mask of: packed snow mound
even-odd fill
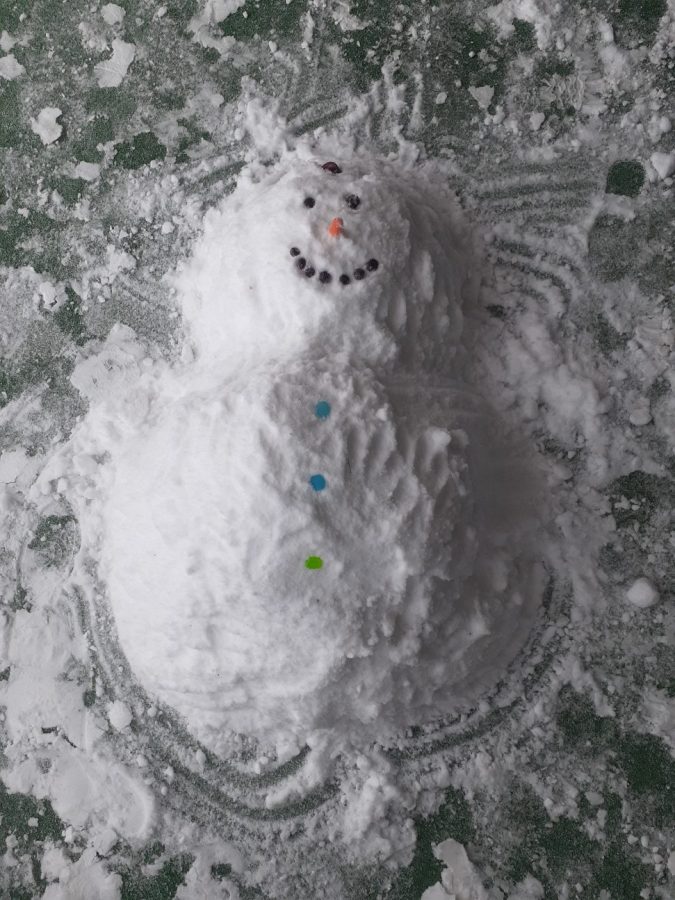
[[[537,480],[523,448],[507,434],[476,388],[461,379],[463,310],[475,300],[477,273],[469,232],[455,200],[432,169],[361,159],[331,161],[340,172],[328,171],[319,160],[288,159],[261,180],[243,176],[236,191],[207,216],[203,233],[176,280],[192,353],[180,367],[150,367],[128,348],[128,335],[115,331],[106,353],[126,360],[109,391],[95,399],[72,444],[74,498],[86,546],[96,546],[122,648],[143,686],[182,714],[194,735],[217,752],[233,731],[248,733],[284,753],[327,737],[333,745],[390,741],[405,728],[463,708],[497,680],[522,646],[539,608],[543,580],[535,542]],[[88,381],[100,375],[88,360],[73,376],[84,394],[96,394]]]

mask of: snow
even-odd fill
[[[112,3],[108,3],[101,8],[101,14],[104,20],[107,24],[112,26],[120,23],[123,21],[125,14],[125,10],[117,4]]]
[[[47,309],[53,310],[59,307],[60,293],[57,287],[51,281],[44,281],[38,284],[38,290],[44,304]]]
[[[465,849],[460,843],[453,839],[447,839],[434,847],[434,856],[445,864],[446,868],[442,872],[441,883],[431,887],[423,893],[421,900],[488,900],[488,895],[484,888],[479,874],[469,859]]]
[[[539,49],[547,50],[551,43],[553,35],[551,16],[551,5],[544,0],[501,0],[503,1],[488,7],[485,11],[485,15],[497,28],[499,35],[505,39],[514,33],[514,19],[519,19],[531,23],[534,27]]]
[[[447,900],[452,897],[444,888],[442,884],[436,884],[426,890],[422,896],[421,900]]]
[[[203,13],[206,20],[218,23],[222,22],[230,15],[235,12],[245,4],[246,0],[206,0]]]
[[[223,56],[230,56],[232,51],[236,44],[236,40],[231,36],[214,36],[221,33],[216,26],[244,5],[245,0],[206,0],[200,4],[200,8],[190,21],[189,26],[190,31],[194,33],[194,40],[206,47],[216,48]],[[248,14],[245,9],[243,15],[245,19]]]
[[[100,177],[100,164],[82,161],[75,166],[74,173],[75,177],[88,181],[94,181]]]
[[[7,31],[3,30],[0,35],[0,48],[3,52],[8,53],[16,45],[16,41]]]
[[[92,847],[86,849],[75,863],[71,867],[66,859],[58,874],[58,879],[47,886],[42,896],[42,900],[91,900],[94,896],[98,900],[119,900],[122,883],[122,877],[115,873],[108,872],[103,862],[97,858],[97,851]]]
[[[453,839],[449,839],[433,847],[434,856],[445,864],[446,868],[442,872],[441,881],[427,889],[422,895],[421,900],[490,900],[492,895],[485,890],[479,873],[469,859],[464,847]],[[544,893],[543,885],[533,876],[527,875],[508,896],[507,900],[542,900]]]
[[[17,764],[11,772],[4,775],[5,782],[11,790],[32,793],[36,798],[49,797],[56,812],[78,832],[86,830],[94,837],[112,829],[135,841],[147,839],[155,820],[155,805],[153,796],[145,786],[122,766],[113,762],[90,746],[87,752],[76,748],[68,757],[54,754],[51,768],[46,772],[41,771],[35,760],[27,759]]]
[[[481,87],[468,87],[469,92],[481,109],[487,110],[492,100],[494,93],[494,88],[486,85]]]
[[[24,66],[17,61],[12,53],[0,58],[0,78],[7,80],[13,80],[26,72]]]
[[[175,369],[148,370],[129,400],[96,403],[73,438],[71,470],[60,474],[77,511],[85,543],[101,547],[101,566],[125,655],[146,689],[181,712],[195,736],[218,752],[237,730],[254,735],[282,756],[311,744],[319,761],[323,745],[359,747],[395,739],[405,728],[465,707],[497,678],[525,641],[539,606],[542,579],[532,538],[539,523],[533,512],[537,480],[512,438],[495,427],[495,415],[463,380],[463,308],[471,314],[478,274],[469,229],[433,167],[407,168],[364,157],[344,157],[342,174],[329,174],[316,159],[290,155],[263,177],[243,172],[236,192],[207,215],[203,235],[175,280],[193,361]],[[427,382],[443,377],[450,386],[424,409],[417,401]],[[306,482],[311,472],[326,473],[328,489],[313,497]],[[330,398],[333,412],[323,427],[312,412],[319,399]],[[339,211],[345,234],[331,238],[327,226]],[[110,459],[104,468],[88,465],[100,445]],[[316,553],[324,559],[320,572],[309,571],[304,561]],[[91,396],[86,373],[76,370],[72,381]],[[446,236],[439,246],[431,239],[437,228]],[[414,509],[415,532],[408,532],[408,517]],[[412,298],[427,298],[419,311]]]
[[[667,179],[675,170],[675,151],[671,151],[670,153],[658,152],[653,153],[650,158],[651,164],[657,173],[660,179]]]
[[[112,43],[112,56],[107,60],[96,65],[95,72],[99,87],[118,87],[125,77],[130,66],[134,59],[136,51],[135,45],[115,38]]]
[[[649,400],[643,397],[637,397],[629,407],[629,420],[632,425],[639,427],[647,425],[652,420],[652,415]]]
[[[598,17],[598,30],[604,44],[611,44],[614,40],[614,35],[612,26],[607,20],[602,17]]]
[[[51,107],[46,107],[40,111],[37,118],[31,118],[30,122],[32,131],[39,136],[44,145],[50,144],[58,140],[63,131],[62,125],[55,121],[61,116],[62,112],[59,108]]]
[[[541,900],[545,895],[545,891],[542,883],[529,874],[520,884],[516,886],[515,890],[509,894],[508,900]]]
[[[109,284],[113,283],[117,276],[121,273],[133,270],[136,266],[136,260],[131,254],[124,250],[118,248],[112,244],[106,246],[106,264],[104,273],[102,273],[102,281]]]
[[[545,114],[541,112],[534,112],[530,114],[530,127],[532,131],[538,131],[545,119]]]
[[[651,39],[629,47],[615,11],[578,17],[553,0],[507,0],[472,18],[472,27],[490,31],[469,83],[495,79],[500,104],[492,116],[468,101],[467,80],[439,79],[435,64],[423,69],[428,37],[448,11],[427,4],[384,69],[384,81],[359,98],[349,94],[334,35],[378,24],[349,16],[346,3],[311,6],[293,35],[268,32],[262,16],[258,38],[222,38],[217,23],[231,4],[201,2],[200,44],[217,47],[244,76],[239,103],[213,62],[199,56],[166,7],[153,6],[112,23],[98,3],[81,10],[72,59],[63,55],[65,20],[35,41],[35,17],[12,18],[0,49],[16,53],[32,78],[5,85],[21,104],[21,129],[62,81],[67,131],[52,152],[30,140],[10,153],[3,213],[31,227],[34,210],[55,218],[59,247],[25,235],[19,249],[35,266],[4,267],[0,327],[3,357],[28,372],[25,338],[40,337],[64,366],[54,383],[33,384],[18,398],[3,377],[0,516],[3,532],[2,590],[10,598],[20,575],[33,609],[0,609],[2,777],[9,789],[49,799],[63,820],[63,837],[26,850],[22,834],[9,835],[0,867],[0,895],[11,875],[36,858],[48,897],[120,896],[116,879],[149,839],[195,858],[177,900],[232,900],[240,894],[234,879],[212,880],[211,866],[227,862],[245,885],[278,900],[314,896],[345,900],[341,871],[374,862],[392,870],[412,859],[416,822],[436,811],[449,785],[467,799],[477,829],[465,848],[451,845],[444,880],[426,893],[442,900],[484,890],[517,900],[540,900],[545,890],[531,874],[514,887],[503,867],[519,836],[508,811],[510,781],[527,781],[552,820],[566,815],[606,847],[606,795],[619,789],[627,858],[654,865],[654,892],[669,896],[668,872],[675,876],[672,833],[654,829],[613,761],[564,746],[557,723],[565,684],[591,701],[596,715],[614,717],[618,733],[649,734],[673,750],[673,701],[663,689],[662,651],[674,643],[667,573],[675,540],[668,508],[657,496],[652,521],[621,523],[615,511],[651,513],[643,496],[615,501],[614,480],[631,473],[668,478],[667,453],[674,443],[672,283],[667,263],[673,144],[667,80],[674,17],[668,10]],[[499,690],[478,693],[477,706],[445,731],[432,717],[468,694],[451,672],[449,696],[433,696],[445,664],[429,654],[441,641],[419,628],[424,611],[399,643],[401,660],[388,653],[398,630],[370,647],[367,615],[349,681],[337,666],[304,685],[282,648],[313,665],[312,647],[331,653],[359,630],[354,608],[331,620],[326,602],[298,617],[297,634],[289,635],[261,600],[241,590],[234,618],[209,605],[209,578],[230,569],[233,553],[188,558],[192,578],[208,590],[188,592],[184,620],[214,613],[213,629],[191,647],[197,665],[220,658],[219,636],[231,624],[242,632],[226,675],[246,679],[265,653],[291,677],[262,680],[259,709],[245,686],[242,704],[199,709],[185,668],[170,684],[145,683],[122,659],[105,571],[110,510],[135,509],[114,477],[132,467],[133,450],[154,433],[159,453],[140,455],[145,471],[171,472],[174,506],[152,521],[169,545],[195,510],[193,483],[212,512],[190,550],[218,535],[251,561],[244,574],[260,577],[260,540],[281,546],[279,493],[293,496],[288,523],[318,529],[335,552],[314,575],[329,576],[357,508],[372,522],[381,483],[370,430],[409,436],[427,402],[374,403],[361,382],[338,382],[331,416],[310,426],[289,412],[309,380],[303,366],[327,331],[331,360],[343,325],[300,280],[290,303],[285,271],[271,309],[275,249],[253,207],[254,186],[277,188],[267,177],[284,169],[299,132],[325,113],[298,163],[350,155],[356,146],[391,154],[385,167],[373,166],[394,201],[401,186],[388,180],[439,147],[439,180],[456,188],[465,211],[444,240],[422,242],[414,278],[416,294],[474,269],[483,283],[460,302],[461,326],[445,344],[456,353],[438,380],[454,377],[453,409],[430,439],[454,432],[446,450],[468,492],[448,507],[451,522],[472,522],[474,491],[494,484],[468,452],[492,446],[493,434],[459,406],[477,390],[537,454],[545,485],[539,506],[556,524],[541,531],[557,590]],[[153,76],[128,87],[138,106],[130,118],[114,116],[114,141],[151,128],[169,148],[165,163],[144,171],[108,170],[113,142],[103,146],[102,164],[79,163],[73,145],[100,111],[87,100],[99,77],[88,60],[102,57],[114,34],[134,34],[137,57]],[[84,522],[83,544],[61,570],[47,568],[29,544],[40,516],[75,514]],[[261,365],[245,328],[228,332],[234,294],[252,271],[266,362]],[[636,199],[603,194],[608,168],[616,158],[642,160],[648,181]],[[407,651],[414,664],[407,720],[378,681],[358,693],[377,651],[397,691]],[[403,216],[355,229],[405,257],[402,222],[427,223],[427,204],[412,202]],[[327,426],[339,434],[343,397],[356,406],[343,453],[304,454],[304,440]],[[81,297],[89,342],[75,347],[54,313],[73,291]],[[602,216],[619,217],[609,243],[623,273],[593,275]],[[173,165],[181,116],[210,134],[188,164]],[[383,334],[366,326],[354,353],[339,348],[340,371],[364,371],[363,354],[383,347]],[[248,160],[236,196],[247,233],[216,243],[218,229],[238,222],[224,196],[241,161]],[[222,522],[221,514],[251,487],[256,531]],[[469,259],[458,253],[451,278],[440,262],[440,243],[456,249],[473,229],[486,242]],[[492,37],[513,35],[513,17],[534,24],[538,51],[505,47]],[[51,175],[89,180],[84,201],[67,208]],[[507,594],[514,583],[507,561],[525,545],[512,538],[489,578]],[[574,894],[579,865],[557,872],[542,860],[552,892]],[[486,667],[495,675],[528,628],[511,608],[515,630]],[[154,109],[150,94],[179,87],[185,110]],[[240,712],[271,746],[229,736]],[[572,61],[575,73],[535,79],[537,62]],[[211,443],[181,467],[180,442],[200,444],[212,415]],[[599,348],[592,326],[598,316],[617,334],[613,349]],[[348,506],[347,449],[360,459],[351,477],[367,483]],[[463,645],[461,623],[453,646],[470,679],[482,679]],[[324,222],[317,207],[306,237],[318,255]],[[349,694],[343,722],[328,709],[340,686]],[[481,624],[504,636],[505,626],[488,603]],[[169,657],[146,628],[147,661]],[[326,472],[328,489],[310,494],[309,473]],[[305,735],[310,749],[283,772],[277,765],[294,754]],[[392,626],[383,604],[366,607],[378,625]],[[24,74],[18,61],[0,55],[6,78]],[[276,484],[281,459],[283,473],[302,468],[304,477]],[[426,377],[426,355],[410,351],[419,378]],[[396,729],[412,720],[426,722],[419,735]],[[162,273],[188,255],[180,279]],[[523,497],[523,478],[512,478],[515,503]],[[294,216],[284,216],[283,242],[291,238]],[[231,398],[254,369],[257,383]],[[322,504],[306,516],[298,497]],[[155,49],[170,43],[169,69]],[[370,555],[394,579],[397,566]],[[273,688],[284,718],[274,723]],[[238,369],[219,382],[214,367]],[[49,472],[34,494],[32,486],[46,464]],[[145,592],[141,620],[156,598]],[[635,236],[618,253],[622,230]],[[64,446],[77,415],[79,434]],[[266,98],[257,74],[274,87]],[[167,500],[166,484],[150,500]],[[162,862],[143,867],[152,878]],[[36,812],[25,831],[43,822]]]
[[[133,717],[130,709],[123,701],[117,700],[108,706],[108,718],[112,726],[118,731],[122,731],[130,725]]]
[[[640,577],[633,582],[626,592],[626,598],[628,602],[637,607],[643,609],[650,607],[657,603],[659,599],[659,595],[657,590],[650,580],[644,577]]]

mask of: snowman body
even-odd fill
[[[215,751],[224,746],[227,731],[247,732],[277,747],[299,746],[319,731],[385,741],[406,727],[462,707],[497,677],[523,642],[538,604],[512,577],[510,551],[515,521],[507,494],[518,477],[481,399],[455,379],[465,304],[475,290],[468,239],[453,200],[439,181],[356,159],[335,175],[310,160],[295,163],[257,184],[245,183],[207,218],[204,234],[178,282],[193,357],[153,394],[121,439],[108,448],[110,462],[101,511],[101,562],[122,647],[143,686],[183,714],[194,733]],[[343,220],[339,232],[328,231],[335,218]]]

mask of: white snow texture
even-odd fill
[[[244,173],[234,194],[209,213],[193,254],[175,278],[188,337],[183,365],[174,368],[144,365],[126,329],[113,331],[114,359],[126,348],[128,364],[104,391],[91,359],[76,370],[73,381],[93,402],[73,441],[71,482],[85,547],[97,547],[122,647],[144,688],[179,711],[196,737],[218,752],[231,731],[249,733],[285,754],[327,740],[334,746],[393,740],[405,727],[462,709],[496,681],[524,643],[539,608],[543,579],[533,536],[537,480],[520,445],[507,435],[481,395],[463,381],[467,355],[462,336],[479,280],[472,240],[456,201],[431,165],[406,166],[365,157],[339,159],[341,174],[329,174],[317,159],[289,156],[265,174]],[[331,236],[327,227],[335,217],[343,218],[343,233]],[[331,403],[327,419],[314,414],[318,401]],[[312,490],[311,475],[324,475],[326,489]],[[323,568],[306,568],[309,556],[322,557]],[[299,249],[306,269],[300,270],[290,248]]]

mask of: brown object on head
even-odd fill
[[[342,171],[340,167],[334,161],[330,161],[322,164],[322,169],[332,174],[340,174]]]
[[[344,224],[342,218],[336,217],[331,220],[328,229],[328,231],[331,236],[336,237],[343,233],[343,226]]]

